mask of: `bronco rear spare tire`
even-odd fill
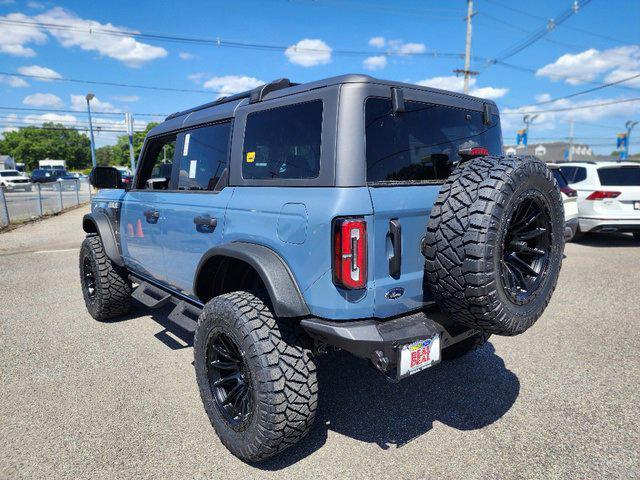
[[[425,271],[428,286],[440,307],[456,321],[469,327],[500,335],[517,335],[528,329],[543,313],[555,288],[561,265],[564,246],[563,230],[564,210],[557,184],[545,164],[535,157],[484,157],[459,165],[444,184],[432,209],[423,250],[426,259]]]

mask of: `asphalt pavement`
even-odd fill
[[[640,354],[640,295],[640,245],[625,235],[596,235],[576,244],[569,244],[556,293],[543,317],[526,334],[511,338],[494,336],[486,346],[464,358],[429,369],[398,384],[390,384],[365,363],[339,351],[319,358],[320,406],[315,428],[301,444],[258,466],[245,465],[227,452],[219,442],[202,408],[194,377],[190,336],[167,320],[167,311],[149,311],[138,305],[128,317],[108,323],[97,323],[86,313],[78,280],[78,248],[83,236],[80,224],[85,207],[0,234],[0,478],[368,478],[637,478],[640,473]]]

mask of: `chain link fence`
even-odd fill
[[[20,223],[46,215],[57,213],[65,209],[91,201],[92,194],[88,179],[78,179],[76,180],[64,180],[48,183],[38,183],[30,184],[9,190],[5,186],[0,187],[0,229],[14,223]]]

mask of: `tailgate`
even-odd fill
[[[374,213],[374,225],[369,234],[369,247],[373,249],[374,264],[370,266],[369,274],[374,281],[374,311],[376,317],[384,318],[422,307],[430,299],[424,287],[424,258],[421,252],[421,241],[425,235],[431,209],[439,193],[440,185],[422,185],[416,186],[369,187]],[[399,272],[394,273],[394,245],[396,253],[400,253]]]

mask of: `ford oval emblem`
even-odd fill
[[[385,296],[387,299],[394,300],[400,298],[404,293],[404,288],[400,287],[396,287],[386,292]]]

